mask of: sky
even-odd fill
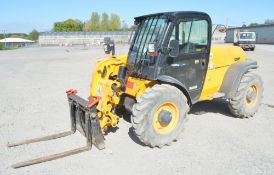
[[[19,32],[28,33],[35,29],[41,32],[50,31],[53,27],[53,23],[57,21],[63,21],[70,18],[85,21],[89,19],[92,12],[97,12],[101,13],[106,12],[109,14],[114,13],[119,14],[121,21],[125,21],[130,27],[134,21],[134,17],[158,12],[177,11],[200,11],[208,13],[211,17],[214,24],[227,24],[231,26],[241,26],[252,22],[263,23],[267,19],[274,19],[274,0],[252,0],[248,1],[238,0],[231,0],[227,1],[215,0],[208,1],[204,0],[135,0],[133,1],[113,0],[34,0],[3,0],[0,4],[0,33],[6,32],[7,33]]]

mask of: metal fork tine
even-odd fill
[[[87,151],[91,150],[91,145],[87,145],[87,146],[63,152],[39,158],[30,160],[17,163],[11,166],[16,169],[22,167],[28,166],[45,162],[58,159],[61,158],[76,154]]]
[[[65,157],[83,152],[87,151],[91,149],[93,144],[99,149],[105,148],[104,139],[100,126],[97,113],[96,108],[92,102],[91,106],[87,106],[88,102],[79,97],[80,96],[75,95],[75,91],[67,93],[68,97],[70,109],[71,131],[62,132],[60,133],[46,136],[30,139],[16,143],[12,143],[7,145],[9,147],[13,147],[25,144],[33,143],[37,142],[50,140],[59,138],[74,134],[78,128],[77,129],[76,122],[76,117],[81,118],[79,117],[83,117],[79,115],[81,109],[85,113],[84,116],[85,121],[83,122],[84,126],[81,125],[80,131],[84,130],[83,134],[86,138],[86,146],[58,153],[51,155],[38,158],[30,160],[17,163],[11,166],[14,168],[18,168],[49,161]]]
[[[54,134],[46,136],[39,137],[31,139],[28,139],[20,142],[14,143],[8,143],[7,146],[9,147],[13,147],[21,145],[33,143],[43,141],[51,140],[59,138],[68,136],[74,134],[74,132],[72,131],[65,131],[67,132],[63,132],[56,134]]]
[[[85,122],[86,120],[85,125],[86,141],[86,146],[59,153],[39,158],[21,162],[20,162],[13,165],[11,166],[16,169],[17,168],[28,166],[45,162],[49,161],[54,160],[72,155],[87,151],[91,150],[92,146],[92,136],[91,125],[91,121],[88,113],[87,115],[86,113]],[[57,134],[53,135],[52,136],[61,136]],[[74,134],[73,130],[69,132]],[[65,131],[64,134],[66,133]],[[46,138],[45,136],[44,138]],[[50,137],[52,138],[54,137]]]

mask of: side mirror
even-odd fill
[[[225,25],[219,24],[217,25],[216,26],[214,30],[213,29],[212,35],[213,37],[213,33],[214,34],[216,30],[220,32],[221,33],[225,33],[227,29]]]
[[[169,48],[170,49],[169,56],[172,57],[177,57],[179,54],[179,41],[175,40],[171,40],[169,43],[168,49]]]
[[[225,33],[227,29],[225,25],[217,25],[217,30],[221,33]]]

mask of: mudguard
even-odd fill
[[[188,100],[190,104],[192,104],[196,102],[197,100],[198,99],[193,99],[186,87],[185,85],[176,79],[172,77],[166,75],[162,75],[158,77],[157,80],[161,82],[163,82],[169,84],[175,85],[177,87],[184,93]]]
[[[219,91],[220,93],[224,93],[225,94],[225,98],[231,98],[235,96],[237,90],[241,80],[242,76],[251,69],[255,69],[258,67],[257,62],[257,61],[247,59],[246,61],[239,62],[234,64],[230,66],[225,75],[223,82]]]

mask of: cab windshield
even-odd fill
[[[240,33],[240,39],[255,39],[255,34],[253,33]]]
[[[129,54],[129,58],[128,58],[131,63],[136,64],[141,61],[149,59],[148,52],[148,43],[152,42],[157,43],[158,43],[161,38],[159,36],[163,36],[163,32],[166,30],[167,24],[167,20],[163,18],[160,16],[151,16],[153,17],[144,18],[143,20],[139,21],[138,27],[135,33],[135,36],[131,46]]]

